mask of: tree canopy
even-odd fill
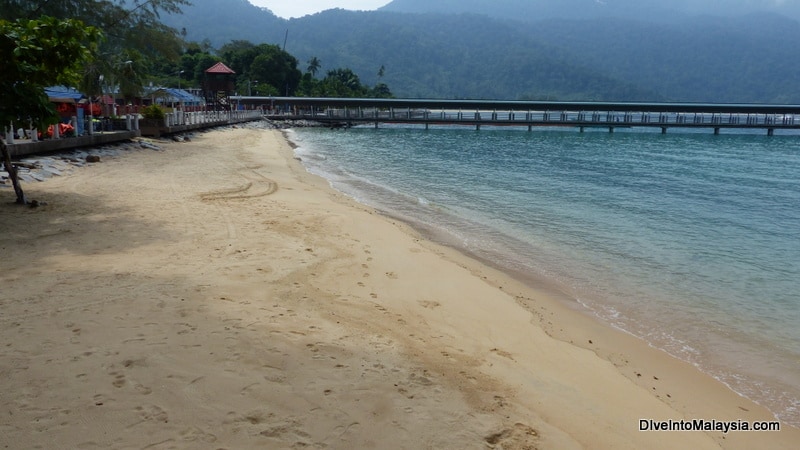
[[[322,66],[321,61],[315,57],[309,58],[307,71],[304,75],[299,69],[299,60],[278,46],[270,44],[256,44],[243,40],[235,40],[223,46],[217,53],[238,75],[237,89],[241,94],[269,96],[287,95],[329,97],[392,97],[391,92],[386,84],[380,83],[373,88],[363,84],[357,74],[349,68],[339,68],[328,71],[324,79],[318,80],[314,77]],[[386,68],[382,66],[378,73],[384,73]]]
[[[124,97],[133,97],[141,94],[146,75],[151,71],[153,62],[164,59],[175,61],[179,59],[183,48],[181,36],[171,28],[161,22],[161,13],[180,13],[182,7],[190,4],[189,0],[0,0],[0,9],[7,20],[33,20],[45,15],[64,20],[77,17],[86,25],[104,30],[104,39],[99,43],[98,50],[84,65],[83,78],[77,85],[88,94],[100,95],[103,84],[118,86]]]
[[[101,35],[97,28],[87,27],[80,21],[72,19],[61,20],[51,17],[43,17],[37,20],[28,20],[20,19],[14,22],[0,20],[0,59],[5,63],[0,75],[0,95],[4,96],[0,104],[0,120],[4,124],[21,119],[30,119],[36,124],[43,124],[56,115],[42,88],[57,84],[73,85],[79,80],[83,65],[96,49]]]
[[[237,40],[223,46],[218,52],[223,61],[239,74],[237,88],[240,93],[252,93],[254,85],[256,95],[293,95],[296,91],[303,73],[298,69],[299,62],[295,57],[283,50],[279,46],[270,44],[254,44],[248,41]]]
[[[41,127],[55,121],[56,111],[44,91],[45,87],[57,84],[73,84],[80,79],[84,63],[96,49],[102,34],[97,28],[85,25],[82,21],[43,16],[36,20],[20,19],[13,22],[0,19],[0,60],[5,63],[0,75],[0,124],[5,127],[12,123],[31,122],[34,126]],[[18,183],[6,146],[5,140],[1,140],[4,163],[12,178],[19,203],[25,203],[24,195]]]

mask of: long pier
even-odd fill
[[[276,120],[284,119],[317,121],[336,128],[356,125],[390,123],[423,125],[427,128],[432,125],[455,125],[470,126],[479,129],[483,126],[505,126],[526,127],[529,131],[536,127],[573,127],[582,132],[589,128],[602,128],[612,132],[619,128],[647,127],[660,129],[665,134],[669,128],[706,128],[718,135],[722,129],[762,129],[772,136],[776,130],[800,130],[800,105],[738,104],[684,103],[547,102],[460,100],[309,98],[291,97],[242,97],[233,97],[233,101],[249,107],[258,107],[268,111],[267,117]]]

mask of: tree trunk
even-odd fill
[[[0,137],[0,149],[2,152],[2,156],[4,164],[11,180],[17,197],[16,202],[18,204],[27,204],[21,185],[20,185],[16,168],[12,163],[10,154],[4,138]]]

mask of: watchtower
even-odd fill
[[[236,73],[222,62],[218,62],[213,66],[206,70],[203,85],[204,97],[208,106],[214,110],[231,110],[230,96],[235,91],[235,85],[234,81]]]

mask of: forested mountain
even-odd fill
[[[593,22],[591,28],[577,21],[547,21],[527,29],[538,41],[561,46],[585,64],[611,77],[651,88],[664,98],[682,101],[733,102],[752,103],[800,103],[800,63],[797,43],[800,39],[800,23],[776,14],[756,14],[731,18],[715,17],[695,18],[680,24],[658,25],[615,19],[601,19]]]
[[[263,43],[276,44],[277,35],[284,35],[280,30],[286,30],[286,20],[278,17],[266,8],[260,8],[252,4],[247,0],[191,0],[192,5],[183,8],[183,14],[177,15],[163,15],[164,22],[180,31],[185,33],[185,37],[190,40],[200,42],[206,40],[213,46],[217,48],[234,40],[248,40],[256,44]]]
[[[606,6],[627,5],[628,15],[590,14],[597,0],[395,0],[378,12],[358,12],[331,10],[297,19],[284,20],[243,0],[193,0],[194,6],[186,8],[184,15],[167,18],[167,23],[186,30],[187,39],[201,41],[207,38],[215,48],[235,39],[282,45],[303,63],[315,56],[322,64],[321,73],[340,67],[350,67],[366,84],[377,84],[379,68],[386,68],[382,79],[398,97],[656,101],[800,103],[800,86],[796,79],[800,71],[797,44],[800,40],[800,22],[774,13],[732,14],[759,0],[679,0],[669,3],[680,20],[649,20],[633,12],[654,15],[635,0],[605,1]],[[689,16],[687,12],[715,5],[726,4],[723,16]],[[585,11],[581,18],[563,15],[570,11]],[[532,16],[531,4],[539,16]]]
[[[372,84],[380,66],[386,67],[385,81],[397,95],[410,97],[477,98],[544,98],[570,100],[590,98],[637,98],[658,99],[655,93],[607,76],[581,64],[561,57],[562,53],[504,22],[495,21],[472,15],[419,15],[408,21],[395,14],[375,12],[365,13],[334,10],[297,20],[304,25],[293,30],[287,50],[298,55],[317,55],[326,67],[334,63],[353,68],[368,84]]]
[[[480,0],[394,0],[379,10],[412,13],[476,13],[498,18],[505,18],[533,22],[549,19],[575,19],[622,18],[657,22],[683,20],[688,17],[702,15],[725,16],[741,15],[756,12],[773,12],[800,19],[800,5],[797,1],[773,0],[672,0],[668,1],[646,0],[498,0],[494,1]]]

